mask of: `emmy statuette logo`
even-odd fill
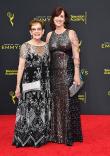
[[[13,91],[10,91],[9,95],[12,97],[13,104],[15,104],[15,98],[16,96]]]
[[[108,95],[110,96],[110,91],[108,91]]]
[[[82,39],[80,42],[79,40],[79,53],[81,51],[80,47],[82,43]]]
[[[7,18],[8,16],[10,18],[10,22],[12,25],[13,27],[14,23],[12,21],[14,18],[14,13],[13,16],[11,12],[8,12],[7,14]]]

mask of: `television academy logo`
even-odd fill
[[[110,69],[104,69],[104,74],[110,74]]]
[[[84,101],[85,104],[86,102],[86,93],[85,91],[84,95],[80,95],[79,93],[78,98],[79,100]]]
[[[11,21],[14,19],[14,13],[13,16],[11,12],[8,12],[7,15],[7,17],[9,17],[11,25],[13,26],[15,24]]]
[[[85,22],[86,25],[87,23],[87,11],[85,11],[85,15],[70,15],[71,18],[70,21],[81,21]]]
[[[5,70],[5,75],[17,75],[18,71],[19,70]]]

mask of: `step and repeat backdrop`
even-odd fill
[[[0,0],[0,11],[0,114],[15,114],[17,105],[17,99],[15,95],[16,82],[17,76],[17,72],[19,60],[19,52],[21,44],[31,39],[28,27],[28,23],[32,20],[36,18],[44,21],[45,27],[45,34],[42,39],[44,42],[47,34],[50,30],[50,20],[52,11],[57,7],[63,7],[67,12],[69,17],[71,29],[75,30],[78,36],[79,40],[79,50],[81,61],[81,68],[80,68],[85,85],[84,86],[79,93],[78,97],[80,101],[81,114],[104,115],[110,115],[110,0],[59,0],[54,1],[50,0],[17,0],[19,1],[12,0],[10,1],[6,0]]]

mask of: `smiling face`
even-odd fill
[[[44,33],[44,29],[42,29],[42,27],[40,23],[36,23],[34,24],[33,24],[31,28],[30,33],[33,37],[33,39],[37,39],[37,40],[41,39],[41,38]]]
[[[54,18],[53,20],[55,25],[57,26],[55,27],[62,27],[64,25],[65,19],[65,15],[63,10],[60,15],[55,17]]]

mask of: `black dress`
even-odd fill
[[[78,141],[82,142],[83,141],[82,136],[81,126],[80,119],[80,109],[79,105],[78,96],[76,95],[71,98],[68,91],[70,86],[73,84],[74,70],[74,65],[72,57],[72,51],[71,42],[69,38],[69,31],[67,28],[63,33],[59,34],[57,34],[53,31],[49,41],[49,46],[51,62],[51,83],[52,99],[52,103],[51,130],[50,139],[52,142],[63,143],[70,146],[75,142]]]
[[[12,145],[16,145],[16,147],[28,146],[39,147],[45,144],[49,141],[50,137],[50,114],[51,116],[50,107],[50,99],[51,101],[50,94],[50,86],[49,69],[48,62],[49,54],[47,42],[44,46],[35,46],[26,42],[21,46],[20,53],[20,57],[26,59],[25,65],[26,65],[23,76],[23,83],[33,82],[39,80],[41,80],[41,92],[40,90],[36,90],[28,91],[27,93],[21,92],[18,102],[18,104],[16,114],[16,119],[15,126],[14,137]]]

